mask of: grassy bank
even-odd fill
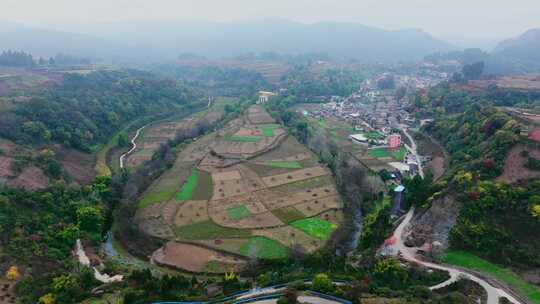
[[[493,264],[470,253],[462,251],[449,251],[441,259],[442,262],[453,265],[477,271],[488,274],[497,279],[509,285],[520,294],[528,299],[531,303],[540,304],[540,289],[533,285],[528,283],[522,279],[516,274],[510,270]]]

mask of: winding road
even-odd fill
[[[404,260],[422,265],[429,268],[445,271],[449,273],[450,277],[448,280],[437,285],[430,287],[430,290],[436,290],[447,286],[463,278],[468,279],[477,283],[485,289],[487,294],[487,304],[498,304],[501,297],[507,298],[512,303],[517,304],[521,304],[523,303],[504,290],[493,286],[485,280],[477,276],[463,270],[451,267],[423,261],[416,257],[416,249],[405,246],[404,241],[404,234],[407,230],[414,214],[414,208],[411,208],[403,220],[394,232],[393,237],[396,241],[394,246],[396,250],[394,250]],[[414,155],[418,163],[420,177],[424,177],[422,165],[419,155],[417,153],[417,146],[412,136],[408,133],[407,126],[403,125],[400,125],[400,129],[409,139],[411,146],[404,144],[408,151]]]
[[[132,146],[130,150],[124,153],[120,156],[119,161],[120,169],[123,169],[124,167],[124,161],[125,157],[132,153],[137,147],[136,140],[139,136],[141,131],[148,125],[144,125],[144,126],[138,129],[137,129],[136,133],[132,139],[131,138],[131,142]]]
[[[401,258],[407,261],[419,264],[429,268],[445,271],[449,272],[450,278],[446,281],[434,286],[430,287],[431,290],[439,289],[447,286],[457,281],[462,278],[468,279],[477,283],[485,289],[487,293],[487,304],[499,304],[499,298],[507,298],[511,303],[518,304],[523,304],[523,303],[504,290],[493,286],[485,280],[479,277],[460,269],[454,268],[420,260],[416,256],[416,249],[405,246],[404,241],[404,234],[407,229],[414,214],[414,208],[411,208],[405,218],[395,230],[393,235],[396,241],[397,252],[401,253]]]
[[[119,163],[120,169],[124,169],[124,161],[125,157],[129,156],[137,147],[136,141],[140,134],[143,129],[152,123],[145,125],[138,129],[137,130],[134,136],[131,140],[131,142],[132,146],[130,150],[122,154],[119,159]],[[209,97],[208,99],[208,103],[206,107],[208,109],[212,106],[213,98],[214,97]]]

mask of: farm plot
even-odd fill
[[[237,205],[227,209],[227,213],[228,213],[230,219],[235,220],[240,220],[250,216],[250,213],[248,209],[245,205]]]
[[[309,219],[300,220],[292,223],[291,225],[296,228],[302,231],[311,236],[321,240],[325,240],[329,239],[329,238],[332,233],[337,227],[336,225],[324,220],[317,218],[307,218]]]
[[[172,168],[161,176],[144,194],[139,203],[139,208],[143,208],[155,203],[163,202],[172,199],[191,174],[191,170],[195,164],[192,162],[185,162],[177,160]]]
[[[247,229],[225,228],[227,227],[220,226],[210,220],[190,225],[177,227],[176,231],[176,235],[182,239],[191,240],[202,240],[232,238],[243,238],[251,236],[251,231]]]
[[[275,187],[277,186],[295,182],[304,180],[320,176],[328,175],[330,173],[322,167],[318,166],[319,167],[314,167],[298,170],[288,173],[280,174],[263,178],[263,182],[269,187]]]
[[[401,148],[393,150],[394,149],[384,148],[380,148],[372,149],[368,151],[368,155],[375,158],[392,158],[398,161],[403,161],[406,155],[407,150],[403,147],[401,147]]]
[[[147,193],[162,191],[157,194],[145,194],[146,206],[138,211],[138,218],[145,226],[145,232],[155,225],[153,235],[170,242],[156,253],[162,264],[199,272],[217,272],[231,266],[213,255],[204,262],[179,260],[171,255],[179,252],[171,242],[187,242],[200,245],[206,250],[234,254],[245,260],[251,257],[266,259],[277,259],[286,257],[292,251],[312,252],[322,247],[342,220],[342,203],[328,170],[320,165],[312,153],[293,139],[285,137],[277,141],[279,136],[286,135],[281,127],[270,122],[253,125],[253,120],[259,120],[267,114],[261,107],[254,107],[247,111],[244,118],[228,123],[225,128],[183,147],[175,166],[164,174]],[[261,136],[260,142],[231,142],[231,136]],[[199,153],[200,162],[185,162],[185,155]],[[260,145],[272,140],[277,142],[262,149]]]
[[[295,208],[291,206],[290,206],[278,209],[271,210],[273,211],[271,212],[283,222],[288,224],[295,221],[305,218],[304,214]]]
[[[262,125],[259,127],[263,136],[269,137],[273,137],[274,136],[274,132],[277,128],[278,129],[282,127],[278,124],[264,124],[266,125]]]
[[[263,163],[267,166],[279,168],[290,169],[299,169],[303,168],[302,164],[300,162],[296,161],[270,161]]]
[[[253,124],[270,124],[275,123],[275,121],[262,107],[258,106],[251,106],[247,111],[247,119]]]
[[[316,250],[322,246],[324,242],[316,238],[312,237],[300,230],[294,228],[290,226],[285,226],[274,228],[254,231],[255,235],[266,237],[270,239],[274,240],[287,247],[292,248],[300,246],[300,248],[294,248],[297,249],[304,250],[308,253],[312,252]]]
[[[273,148],[279,144],[280,140],[287,136],[283,129],[277,129],[275,132],[273,137],[269,137],[253,135],[249,135],[243,136],[234,134],[230,135],[226,135],[212,145],[212,149],[218,154],[228,156],[235,156],[241,158],[249,158],[269,150]]]
[[[240,253],[245,256],[250,257],[256,257],[262,259],[275,259],[284,258],[288,256],[289,252],[288,248],[275,241],[263,236],[257,236],[250,239],[240,248]]]
[[[210,248],[214,248],[218,250],[229,252],[241,255],[240,250],[245,243],[248,242],[249,238],[222,238],[224,239],[202,240],[198,240],[193,242],[199,244],[200,244]]]
[[[246,262],[236,257],[220,253],[219,252],[195,245],[173,242],[169,242],[152,254],[152,261],[153,261],[160,265],[170,266],[184,269],[191,272],[209,272],[222,273],[233,269],[238,271],[245,266]]]
[[[201,201],[186,201],[180,205],[175,213],[174,218],[174,225],[178,227],[187,226],[195,223],[204,222],[209,220],[207,209],[207,203],[206,199]],[[179,204],[175,202],[176,206]]]

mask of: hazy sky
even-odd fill
[[[73,25],[146,19],[157,20],[181,19],[223,21],[281,18],[308,23],[320,21],[350,21],[388,29],[409,28],[419,28],[441,37],[447,36],[480,37],[506,37],[516,35],[530,28],[540,27],[540,0],[347,0],[0,0],[0,19],[67,30]]]

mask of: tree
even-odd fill
[[[538,219],[539,221],[540,219],[540,204],[536,204],[532,206],[531,207],[531,212],[532,216]]]
[[[474,63],[463,66],[462,72],[465,79],[468,80],[472,80],[479,79],[482,74],[484,70],[484,64],[483,60],[478,62]]]
[[[104,217],[100,208],[89,206],[78,208],[77,213],[77,226],[81,232],[85,232],[87,237],[92,241],[96,243],[100,241],[103,227],[104,225]]]
[[[11,281],[17,281],[20,276],[20,275],[18,271],[18,267],[16,266],[11,266],[8,270],[6,274],[6,278]]]
[[[332,282],[328,275],[323,273],[320,273],[315,276],[312,283],[312,288],[317,291],[324,292],[330,292],[334,290],[334,287]]]
[[[386,286],[390,286],[392,288],[401,288],[405,286],[408,276],[407,271],[401,266],[397,260],[393,259],[380,259],[375,265],[373,271],[373,275],[374,279],[382,285]]]
[[[39,298],[39,304],[55,304],[55,296],[53,294],[49,293]]]
[[[125,132],[123,132],[118,135],[117,144],[118,147],[127,147],[131,144],[130,143],[128,136]]]

